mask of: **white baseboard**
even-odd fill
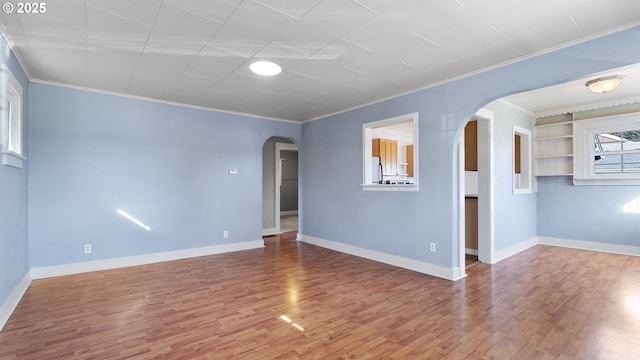
[[[280,234],[280,232],[278,228],[267,228],[262,230],[262,235],[264,236],[268,236]]]
[[[460,268],[448,268],[416,260],[381,252],[318,238],[302,234],[298,234],[300,237],[300,241],[325,248],[352,255],[383,263],[437,277],[454,281],[460,278]]]
[[[298,215],[298,210],[289,210],[287,211],[281,211],[280,214],[281,216],[294,215]]]
[[[59,265],[31,268],[31,278],[36,279],[81,273],[147,264],[210,255],[260,248],[264,247],[264,240],[257,240],[238,243],[234,243],[165,252],[109,259]]]
[[[472,255],[477,256],[478,254],[478,249],[475,249],[465,248],[465,254],[470,255]]]
[[[516,254],[526,250],[538,244],[538,240],[537,236],[532,238],[524,241],[511,246],[508,248],[495,252],[493,264],[503,260]]]
[[[32,280],[31,276],[30,271],[27,271],[23,277],[17,285],[9,294],[0,308],[0,331],[1,331],[20,301],[22,297],[27,290]]]
[[[549,237],[538,237],[538,244],[547,245],[570,248],[594,251],[619,254],[635,256],[640,256],[640,247],[634,246],[623,245],[594,242]]]
[[[263,240],[217,245],[205,247],[142,255],[51,266],[33,268],[26,273],[13,291],[9,294],[0,308],[0,332],[31,283],[31,279],[36,279],[109,269],[147,264],[215,254],[260,248],[264,247]],[[333,250],[368,259],[453,281],[463,278],[460,267],[449,268],[385,253],[309,236],[298,233],[297,240]],[[500,261],[539,244],[635,256],[640,256],[640,247],[548,237],[536,237],[495,253],[496,262]]]

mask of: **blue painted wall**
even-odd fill
[[[31,95],[29,211],[30,267],[37,267],[200,247],[229,243],[260,240],[262,236],[262,167],[263,145],[270,136],[283,136],[299,141],[301,132],[299,124],[203,110],[38,83],[32,83]],[[121,209],[152,228],[149,232],[117,213],[116,209]],[[83,254],[83,244],[93,244],[93,254]],[[229,168],[238,168],[238,175],[228,175]],[[223,239],[223,230],[229,230],[229,239]]]
[[[0,307],[4,302],[9,294],[29,270],[28,263],[28,243],[27,190],[29,167],[28,160],[25,167],[21,169],[0,165]],[[29,157],[28,145],[29,141],[27,131],[29,124],[29,80],[11,51],[8,58],[1,56],[11,72],[23,87],[23,147],[24,155]],[[4,39],[0,36],[0,47],[3,51],[8,49]]]
[[[635,246],[640,246],[640,213],[627,213],[623,212],[624,205],[640,197],[640,186],[573,186],[571,177],[545,177],[538,180],[538,235],[547,237]]]
[[[272,135],[291,138],[301,145],[301,218],[304,234],[446,266],[457,266],[457,165],[454,157],[464,123],[484,104],[513,93],[533,89],[640,62],[640,28],[636,28],[369,106],[301,125],[195,109],[37,83],[29,83],[12,56],[7,63],[29,91],[26,102],[28,172],[0,166],[0,194],[3,205],[0,211],[0,300],[4,300],[29,268],[261,239],[262,144]],[[611,220],[621,204],[639,195],[636,187],[572,187],[558,179],[544,179],[537,197],[537,235],[613,242],[632,237],[636,216],[627,214]],[[420,192],[366,192],[361,190],[362,123],[418,111],[420,125]],[[535,196],[511,196],[510,192],[510,168],[501,156],[497,156],[496,251],[531,237]],[[521,117],[497,126],[496,151],[501,151],[511,139],[511,125]],[[572,226],[556,220],[555,214],[590,208],[574,218]],[[148,232],[116,213],[119,207],[152,227]],[[594,229],[604,220],[620,221],[608,227],[607,235]],[[81,250],[86,243],[93,244],[93,253],[85,256]],[[427,243],[437,242],[438,253],[428,253]],[[238,168],[239,176],[228,176],[228,168]],[[230,239],[222,239],[222,230],[230,230]]]
[[[494,216],[495,220],[494,229],[495,250],[500,251],[537,236],[537,209],[536,194],[522,194],[514,195],[512,182],[513,166],[513,125],[532,130],[533,116],[500,102],[495,101],[484,107],[494,113],[494,173],[496,180],[494,187]]]
[[[456,146],[465,123],[479,108],[496,99],[519,92],[556,84],[603,71],[640,62],[640,28],[634,28],[533,58],[372,105],[304,124],[302,132],[303,214],[304,234],[311,236],[419,260],[447,267],[457,267],[458,242],[457,225],[457,183]],[[366,192],[361,190],[362,123],[419,111],[419,150],[420,192]],[[503,179],[506,170],[496,169],[497,183],[509,183],[511,178]],[[499,235],[502,239],[515,230],[507,223]],[[427,245],[430,240],[437,243],[438,253],[427,252]],[[522,216],[531,216],[531,204],[527,204]],[[507,241],[497,240],[497,248],[508,245]],[[496,222],[505,221],[496,216]]]

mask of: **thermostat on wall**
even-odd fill
[[[229,170],[229,174],[232,175],[237,175],[238,173],[238,169],[232,168],[230,169]]]

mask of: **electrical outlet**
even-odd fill
[[[436,252],[436,243],[432,242],[430,242],[430,252]]]
[[[92,245],[90,244],[85,244],[84,247],[84,254],[88,254],[92,253]]]
[[[223,238],[225,238],[225,239],[229,237],[229,232],[228,230],[224,230],[223,233]]]

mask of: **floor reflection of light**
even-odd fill
[[[631,313],[638,319],[640,319],[640,298],[636,297],[634,297],[628,296],[630,297],[626,297],[625,302],[628,309],[630,313]]]
[[[623,212],[626,213],[636,213],[640,214],[640,196],[639,196],[626,203],[623,207]]]
[[[297,292],[293,291],[291,291],[289,295],[289,301],[291,305],[296,305],[298,300],[298,296]]]
[[[295,306],[297,305],[299,296],[298,287],[298,283],[294,278],[290,277],[287,280],[288,297],[289,303],[290,305]]]
[[[280,316],[280,319],[286,322],[294,327],[300,331],[304,331],[304,328],[300,325],[292,321],[290,318],[283,314],[283,315]]]
[[[150,231],[150,227],[146,225],[139,220],[135,218],[121,209],[119,209],[115,210],[121,215],[134,223],[148,231]]]

